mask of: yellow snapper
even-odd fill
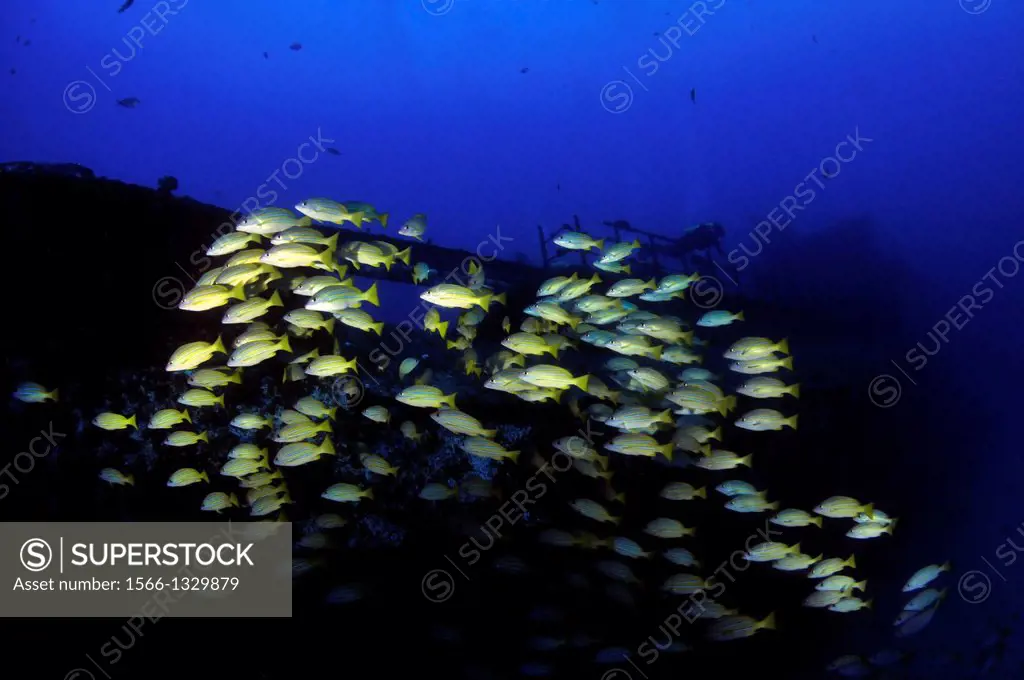
[[[313,360],[305,369],[306,374],[319,377],[327,377],[357,371],[358,361],[356,358],[350,360],[338,355],[324,355]]]
[[[421,293],[420,298],[440,307],[468,309],[475,305],[480,307],[487,311],[492,300],[496,302],[505,303],[505,293],[495,296],[479,293],[463,286],[441,283]]]
[[[238,507],[239,503],[236,495],[223,492],[210,492],[204,499],[202,503],[201,510],[206,511],[211,511],[219,513],[230,507]]]
[[[226,385],[230,383],[234,383],[241,384],[242,378],[240,372],[225,373],[220,369],[200,369],[191,374],[186,382],[191,386],[209,389]]]
[[[248,343],[234,350],[226,363],[231,367],[244,367],[256,365],[272,357],[279,351],[292,352],[288,337],[284,336],[279,342],[256,342]]]
[[[751,431],[778,431],[786,427],[797,429],[797,415],[786,417],[778,411],[771,409],[756,409],[748,412],[739,417],[734,423],[737,427]]]
[[[669,460],[672,460],[674,447],[672,443],[662,444],[649,435],[636,433],[619,435],[605,446],[608,450],[625,455],[650,457],[654,457],[659,453]]]
[[[254,297],[228,308],[222,319],[222,323],[229,324],[247,323],[269,312],[270,308],[284,306],[279,293],[276,290],[269,299]]]
[[[519,375],[519,379],[537,387],[547,388],[564,389],[574,385],[586,392],[590,375],[575,377],[567,370],[558,366],[539,364],[523,370]]]
[[[744,554],[745,559],[752,562],[768,562],[777,560],[790,555],[800,553],[800,543],[789,546],[778,542],[768,541],[751,546]]]
[[[428,483],[418,494],[419,498],[426,500],[435,501],[444,500],[458,496],[458,488],[448,488],[447,486],[437,483]]]
[[[726,616],[714,622],[709,629],[708,638],[717,641],[727,641],[749,637],[753,635],[760,630],[775,630],[775,615],[774,612],[760,622],[748,616]]]
[[[182,487],[201,482],[209,482],[209,478],[207,472],[201,472],[193,468],[181,468],[173,473],[170,477],[167,486],[172,487]]]
[[[737,388],[737,393],[754,398],[777,398],[787,394],[791,395],[795,397],[799,397],[800,384],[795,384],[787,386],[783,381],[773,378],[761,376],[749,379]]]
[[[340,225],[347,221],[351,222],[360,230],[365,216],[363,212],[356,211],[352,213],[344,204],[325,198],[312,198],[303,201],[294,206],[297,211],[318,222],[326,222]]]
[[[932,564],[920,569],[911,576],[903,587],[901,592],[910,592],[918,590],[925,587],[937,578],[941,573],[950,571],[952,567],[950,560],[940,564]]]
[[[134,477],[130,474],[124,474],[114,468],[105,468],[100,471],[98,477],[102,480],[107,482],[112,485],[134,485]]]
[[[822,527],[823,522],[823,518],[819,516],[815,517],[805,511],[797,509],[786,509],[779,512],[773,517],[769,521],[775,524],[786,527],[800,527],[812,525]]]
[[[695,465],[704,469],[716,471],[729,470],[741,466],[751,467],[752,453],[742,457],[731,451],[715,449],[711,451],[710,454],[695,461]]]
[[[771,358],[775,352],[789,355],[789,346],[786,338],[776,344],[767,338],[755,337],[745,337],[734,343],[724,354],[725,359],[737,361],[744,361],[763,358]]]
[[[479,421],[468,414],[454,408],[446,408],[430,414],[432,419],[446,429],[456,434],[461,434],[491,438],[497,434],[497,429],[485,429]]]
[[[205,443],[209,442],[208,436],[207,432],[198,433],[184,430],[180,430],[171,433],[165,441],[166,445],[177,447],[183,447],[192,445],[201,441]]]
[[[570,505],[574,510],[584,516],[599,522],[609,522],[618,525],[621,521],[622,517],[614,517],[600,504],[589,499],[581,499],[571,501]]]
[[[122,415],[110,412],[99,413],[92,421],[92,424],[102,429],[112,431],[126,429],[130,427],[137,430],[136,417],[134,414],[130,417],[126,417]]]
[[[22,382],[16,389],[13,395],[16,399],[25,403],[43,403],[47,401],[57,402],[58,398],[58,390],[56,389],[49,391],[43,386],[37,383],[31,382]]]
[[[170,372],[192,370],[211,358],[214,353],[225,353],[225,347],[219,335],[214,343],[209,343],[200,341],[185,344],[175,350],[164,370]]]
[[[472,437],[468,437],[460,443],[460,448],[464,451],[475,456],[497,460],[503,460],[507,459],[517,463],[521,451],[511,451],[507,450],[499,444],[489,439],[477,436]]]
[[[359,457],[363,467],[373,473],[385,476],[396,476],[400,468],[392,465],[383,457],[375,454],[364,454]]]
[[[683,482],[671,482],[664,487],[660,493],[660,497],[669,500],[682,501],[697,498],[707,499],[707,492],[705,486],[696,489],[690,484]]]
[[[175,425],[182,422],[192,422],[191,417],[187,409],[178,410],[174,409],[162,409],[151,416],[148,426],[149,429],[169,429]]]
[[[178,403],[188,406],[198,407],[211,406],[224,406],[224,395],[217,395],[208,390],[198,388],[194,388],[188,390],[177,399]]]
[[[258,234],[236,231],[224,235],[215,240],[207,250],[206,255],[213,257],[221,256],[233,253],[243,249],[250,243],[259,243],[263,237]]]
[[[178,304],[178,308],[187,311],[204,311],[225,305],[231,299],[245,300],[244,286],[240,285],[234,287],[212,284],[214,285],[198,285],[187,293]]]
[[[846,560],[839,558],[830,558],[819,562],[815,564],[808,575],[809,578],[824,578],[840,572],[845,568],[856,568],[855,555],[851,554]]]
[[[241,413],[233,418],[229,425],[245,430],[258,430],[267,427],[272,427],[272,420],[255,413]]]
[[[649,522],[644,529],[645,533],[659,538],[670,539],[696,535],[696,528],[686,528],[682,523],[677,520],[666,518],[658,518]]]
[[[401,390],[395,397],[396,401],[410,406],[424,408],[440,408],[444,406],[453,409],[457,409],[455,401],[456,393],[446,395],[438,388],[428,385],[414,385]]]
[[[362,412],[363,416],[375,422],[385,424],[389,422],[391,417],[390,413],[386,407],[379,405],[366,408]]]
[[[861,512],[871,515],[873,511],[873,504],[862,504],[854,498],[842,496],[834,496],[827,499],[814,508],[814,513],[831,518],[854,518]]]
[[[280,449],[274,459],[274,464],[279,467],[293,467],[317,460],[322,455],[337,455],[333,444],[328,435],[319,446],[306,441],[290,443]]]
[[[292,443],[304,441],[313,438],[320,432],[332,432],[333,426],[330,422],[326,420],[320,423],[298,423],[287,425],[277,432],[272,438],[273,441],[281,443]]]

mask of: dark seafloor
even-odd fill
[[[59,678],[115,636],[132,647],[108,670],[111,678],[194,677],[296,678],[437,675],[453,678],[521,677],[521,665],[544,660],[554,676],[598,680],[609,668],[622,667],[634,678],[731,677],[827,678],[825,665],[840,654],[893,646],[887,629],[901,602],[877,589],[876,611],[839,615],[801,607],[808,581],[751,566],[729,584],[725,600],[759,619],[775,611],[779,628],[736,642],[708,643],[697,634],[703,628],[684,624],[677,639],[697,645],[694,651],[661,654],[649,667],[634,651],[650,637],[666,639],[659,627],[679,602],[657,589],[671,571],[663,560],[630,607],[608,598],[592,551],[569,551],[539,544],[537,532],[551,526],[610,535],[571,512],[568,500],[600,493],[595,480],[565,472],[534,507],[470,568],[456,554],[471,534],[488,546],[477,528],[496,513],[501,501],[428,503],[415,497],[426,481],[445,481],[425,468],[427,457],[401,440],[394,419],[389,429],[353,413],[339,416],[335,443],[367,438],[383,444],[404,473],[347,515],[359,519],[332,534],[337,548],[317,553],[322,565],[296,580],[292,620],[160,620],[133,637],[120,619],[81,621],[4,620],[4,646],[25,670],[7,677]],[[0,501],[2,521],[101,521],[210,520],[199,508],[202,490],[166,488],[165,479],[189,453],[168,452],[144,432],[102,432],[88,423],[99,410],[147,413],[174,396],[163,366],[172,350],[185,341],[217,337],[217,316],[189,315],[162,305],[153,285],[191,257],[229,216],[227,210],[98,177],[82,169],[24,164],[0,172],[5,242],[4,390],[28,379],[61,388],[61,402],[42,408],[12,402],[2,415],[4,463],[47,423],[68,436]],[[832,306],[801,283],[833,263],[818,261],[792,271],[798,285],[760,297],[729,290],[728,309],[742,309],[758,335],[789,338],[801,387],[799,432],[775,433],[768,445],[760,434],[740,432],[730,440],[737,451],[749,444],[758,463],[742,476],[791,507],[810,508],[827,496],[840,493],[872,501],[910,528],[914,523],[952,521],[932,505],[927,518],[914,517],[925,501],[899,481],[915,468],[913,452],[950,433],[903,427],[905,423],[939,421],[924,402],[912,403],[889,421],[863,394],[877,367],[876,337],[899,334],[899,318],[876,301],[882,290],[833,290]],[[445,391],[458,391],[460,408],[523,439],[520,463],[491,466],[506,498],[534,474],[529,454],[581,428],[564,406],[528,404],[482,389],[456,371],[438,338],[419,335],[398,358],[427,353]],[[693,545],[711,571],[765,521],[732,514],[711,500],[686,505],[687,524],[702,527]],[[894,535],[856,544],[858,575],[895,594],[907,573],[899,529]],[[629,511],[648,518],[661,514],[662,468],[628,459],[616,475],[616,491],[626,493]],[[316,512],[343,512],[318,497],[334,459],[291,470],[289,518],[298,529]],[[444,603],[428,602],[420,587],[426,572],[450,568],[446,555],[459,562],[469,580],[455,574],[454,595]],[[805,553],[845,556],[854,548],[836,527],[806,530]],[[843,231],[863,252],[844,251],[856,267],[870,265],[891,281],[902,276],[872,244],[856,240],[854,224]],[[309,393],[295,382],[284,386],[276,372],[232,398],[252,405],[279,388],[289,401]],[[510,282],[508,315],[519,320],[539,281],[523,266],[521,280]],[[368,385],[360,408],[377,403],[392,405],[397,361]],[[541,653],[526,646],[534,636],[587,637],[594,643]],[[109,465],[137,472],[135,487],[110,487],[96,478],[99,469]],[[629,649],[640,668],[593,663],[596,651],[612,646]],[[481,358],[499,347],[501,314],[487,316],[480,333]],[[324,599],[332,587],[359,583],[368,595],[354,603],[332,604]],[[496,567],[503,556],[518,556],[528,571],[512,575]],[[233,443],[222,417],[207,450]],[[723,473],[693,471],[712,497]],[[608,357],[588,354],[586,349],[567,360],[583,369]],[[908,666],[881,677],[971,677],[924,675]],[[380,341],[370,336],[348,350],[364,356]],[[539,615],[541,608],[557,608],[565,615],[555,622]],[[571,573],[586,574],[589,586],[573,585]],[[468,456],[451,449],[451,470]],[[339,448],[337,467],[355,466]],[[925,632],[911,643],[928,650]]]

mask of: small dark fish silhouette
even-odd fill
[[[557,183],[556,186],[556,190],[560,191],[560,183]]]
[[[302,49],[302,47],[301,43],[295,42],[290,45],[289,48],[294,51],[298,51]]]
[[[123,99],[117,100],[117,104],[124,107],[129,108],[135,108],[141,101],[137,98],[133,97],[129,97]]]
[[[812,40],[816,45],[818,42],[816,35],[812,35]]]
[[[523,67],[520,71],[520,73],[526,74],[529,70],[529,69],[528,67]]]
[[[134,4],[134,0],[126,0],[123,5],[119,8],[118,13],[122,13],[128,9]]]
[[[263,52],[263,55],[264,59],[268,59],[269,57],[268,52]]]
[[[694,104],[696,101],[696,92],[695,88],[690,90],[690,95],[691,100]]]
[[[19,35],[17,36],[16,37],[16,43],[19,43],[20,45],[21,40],[21,36]]]
[[[341,152],[337,149],[332,147],[326,147],[325,150],[329,153],[336,156],[340,156]]]
[[[16,73],[16,69],[15,68],[11,68],[10,70],[10,74],[13,75],[17,74]]]

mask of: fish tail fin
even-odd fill
[[[387,226],[390,214],[386,212],[384,213],[379,213],[378,218],[382,228],[386,228]]]
[[[661,359],[663,346],[659,345],[654,348],[651,354],[654,359],[659,360]]]
[[[220,352],[221,353],[226,353],[225,347],[222,338],[219,334],[211,347],[211,352],[214,353]]]
[[[456,344],[456,342],[450,341],[446,341],[446,349],[450,349],[449,350],[454,348]]]
[[[559,346],[552,345],[546,343],[544,351],[550,354],[557,359],[560,348]]]
[[[722,430],[721,426],[719,426],[708,435],[708,439],[714,439],[720,442],[722,441]]]
[[[671,462],[673,458],[674,446],[671,442],[659,447],[659,451]]]
[[[239,299],[245,301],[244,284],[239,284],[231,289],[229,293],[229,298]]]
[[[321,453],[332,455],[336,455],[336,450],[332,441],[330,437],[326,436],[323,441],[320,448]]]
[[[355,224],[357,228],[362,229],[362,225],[365,216],[363,212],[356,212],[350,214],[350,219],[354,225]]]
[[[505,306],[507,305],[507,293],[504,292],[494,296],[494,302]]]
[[[738,460],[738,464],[747,466],[748,468],[751,467],[752,455],[754,454],[749,454],[741,458]]]
[[[776,624],[775,613],[771,612],[763,621],[759,622],[758,627],[767,630],[776,630]]]
[[[509,451],[505,456],[514,463],[518,463],[521,452],[522,451],[516,450],[514,451]]]
[[[872,599],[867,600],[864,605],[864,608],[869,610],[873,609],[873,606],[874,598],[870,598]]]
[[[789,387],[785,391],[795,397],[799,398],[800,388],[800,384],[798,383]]]
[[[333,334],[336,322],[336,320],[333,316],[332,318],[326,321],[323,327],[327,332],[329,334]]]
[[[239,503],[237,495],[233,493],[227,495],[229,505],[234,507],[238,507]]]
[[[622,271],[627,275],[631,275],[631,265],[627,264],[622,267]]]
[[[639,248],[642,246],[641,241],[640,243],[639,239],[634,239],[633,243],[631,245],[634,249]]]
[[[371,328],[378,336],[382,335],[382,331],[384,326],[384,322],[378,322],[370,325]]]
[[[672,409],[666,409],[658,414],[655,418],[655,422],[673,423],[674,421],[672,417]]]
[[[797,423],[798,415],[794,415],[791,417],[783,420],[783,424],[788,426],[795,430],[797,429]]]
[[[331,236],[323,241],[322,245],[327,246],[328,251],[332,251],[336,250],[339,233],[337,232]]]
[[[823,519],[820,515],[811,519],[811,524],[813,524],[820,528],[822,528],[823,524]]]
[[[777,502],[768,503],[767,505],[768,509],[773,510],[778,510],[780,507],[780,501],[775,501]]]
[[[790,370],[794,369],[793,368],[793,363],[792,356],[788,356],[780,362],[780,366]]]
[[[269,301],[268,306],[284,306],[279,292],[275,290]]]
[[[134,476],[130,474],[127,474],[123,476],[126,484],[134,486],[135,480],[134,481]]]
[[[947,560],[939,567],[939,571],[949,571],[953,568],[952,567],[951,561]]]
[[[856,568],[855,554],[851,554],[851,556],[846,560],[844,564],[852,568]]]
[[[784,354],[788,355],[790,354],[788,338],[785,338],[777,344],[775,350]]]
[[[487,312],[493,296],[490,294],[485,295],[481,296],[477,299],[477,304],[484,309],[485,312]]]
[[[204,471],[199,474],[199,478],[204,482],[209,483],[209,477],[207,472],[205,471]]]
[[[376,282],[375,281],[363,295],[364,300],[376,306],[380,306],[378,291]]]
[[[134,429],[138,430],[137,421],[137,414],[133,414],[130,418],[127,419],[127,425]]]
[[[373,500],[374,499],[373,488],[368,488],[370,489],[365,490],[362,494],[363,497]]]
[[[743,311],[739,311],[734,317],[734,319],[738,321],[742,321],[745,320],[744,313]]]
[[[278,344],[278,348],[290,353],[294,352],[290,344],[289,338],[286,334]]]
[[[407,248],[403,250],[398,252],[394,257],[399,260],[408,266],[409,264],[411,248]]]
[[[585,392],[588,388],[590,376],[588,373],[584,375],[580,376],[572,381],[572,382]]]
[[[609,518],[612,523],[617,526],[621,523],[623,517],[619,517],[611,516],[609,514]]]
[[[50,392],[49,392],[47,396],[51,398],[54,402],[58,402],[59,389],[55,389]]]
[[[386,271],[390,271],[391,268],[394,262],[395,257],[392,255],[388,256],[382,261]]]
[[[497,429],[492,429],[488,430],[484,429],[485,430],[481,430],[483,436],[487,438],[491,438],[495,437],[497,433]]]
[[[874,507],[873,503],[865,504],[861,509],[861,511],[866,514],[869,518],[874,519]]]
[[[202,441],[206,443],[209,443],[208,432],[204,431],[197,436],[197,441]]]
[[[892,535],[898,520],[898,518],[893,518],[890,523],[886,527],[886,532]]]
[[[444,396],[441,401],[449,406],[450,408],[455,409],[457,408],[455,400],[457,393],[452,393],[452,394]]]
[[[706,499],[707,497],[707,491],[706,487],[701,487],[696,489],[693,494],[695,498],[699,498]]]
[[[225,407],[225,395],[224,396],[223,394],[214,399],[214,404],[219,404],[222,408]]]
[[[449,326],[450,321],[445,321],[437,324],[437,329],[441,337],[444,338],[446,337],[446,333]]]
[[[190,414],[187,408],[183,408],[180,412],[184,420],[189,422],[189,423],[193,422]]]

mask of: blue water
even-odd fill
[[[926,634],[935,645],[972,640],[971,628],[1019,610],[1024,571],[995,555],[1024,519],[1019,428],[1024,250],[1022,220],[1024,5],[1006,0],[908,0],[897,3],[719,0],[415,0],[278,3],[250,1],[140,0],[121,14],[115,2],[11,2],[3,4],[0,38],[0,159],[80,163],[105,176],[152,187],[165,174],[180,180],[179,193],[232,210],[294,203],[312,196],[368,201],[391,213],[396,226],[416,212],[427,213],[433,242],[472,249],[500,228],[509,252],[538,262],[537,224],[550,231],[578,214],[585,230],[608,236],[601,221],[619,219],[667,236],[710,219],[726,225],[725,251],[745,295],[816,301],[828,315],[863,315],[862,331],[843,348],[815,347],[808,352],[877,355],[879,380],[862,395],[884,402],[873,425],[921,439],[894,463],[888,486],[906,490],[908,519],[892,553],[907,574],[929,561],[955,560],[948,608]],[[993,590],[984,603],[965,603],[955,595],[955,580],[972,568],[986,572]],[[69,228],[77,228],[73,206],[39,208],[62,211]],[[911,352],[918,342],[933,351],[924,365]],[[128,97],[140,100],[133,109],[117,104]]]

